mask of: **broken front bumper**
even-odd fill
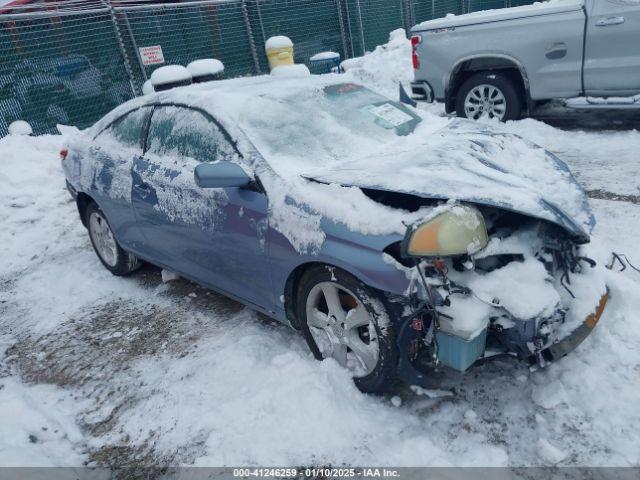
[[[578,347],[589,335],[598,323],[605,310],[609,297],[608,290],[600,298],[598,303],[594,305],[594,310],[567,335],[528,356],[512,351],[495,351],[485,350],[484,354],[477,357],[476,363],[482,363],[494,357],[506,354],[540,367],[544,367],[560,359]],[[398,333],[397,341],[400,353],[399,372],[405,382],[421,386],[432,387],[433,380],[430,370],[437,365],[444,366],[443,362],[432,363],[429,358],[422,358],[422,362],[419,355],[412,355],[412,351],[418,353],[418,347],[423,341],[422,335],[424,326],[423,320],[418,318],[406,318],[401,323],[401,327]],[[435,351],[433,356],[438,356]]]
[[[607,292],[602,296],[593,313],[589,314],[585,319],[571,334],[542,350],[536,355],[530,356],[530,362],[545,366],[547,363],[555,361],[565,356],[576,348],[587,338],[599,321],[605,309],[609,297]]]

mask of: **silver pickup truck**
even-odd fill
[[[416,25],[412,30],[412,57],[416,80],[411,85],[413,99],[428,101],[444,101],[447,113],[455,111],[459,116],[477,119],[484,116],[501,120],[512,120],[550,99],[561,98],[587,97],[584,102],[575,102],[575,106],[640,108],[640,0],[552,0],[526,6],[485,11],[433,20]],[[605,97],[609,100],[592,99],[588,97]]]

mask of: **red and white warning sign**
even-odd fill
[[[139,51],[142,62],[144,66],[151,65],[163,64],[165,60],[163,54],[162,49],[160,45],[154,45],[156,46],[139,47]]]

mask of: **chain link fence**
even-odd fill
[[[531,3],[523,0],[203,0],[172,3],[153,3],[148,0],[62,0],[57,2],[28,3],[0,8],[0,136],[4,136],[10,123],[18,118],[30,122],[35,134],[54,133],[58,123],[87,127],[117,105],[140,94],[142,85],[155,68],[164,64],[186,64],[198,58],[218,58],[224,63],[226,77],[260,74],[269,71],[263,46],[266,39],[274,35],[286,35],[294,41],[296,62],[306,64],[312,55],[324,51],[337,51],[343,59],[361,55],[388,41],[389,32],[398,28],[409,28],[416,23],[446,15]],[[155,60],[150,60],[143,52],[154,51]]]

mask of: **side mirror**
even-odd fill
[[[251,180],[250,178],[239,165],[225,161],[215,163],[201,163],[195,168],[194,175],[196,185],[202,188],[219,188],[244,187],[250,184]]]

